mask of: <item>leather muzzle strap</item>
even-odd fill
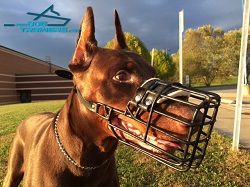
[[[118,112],[119,113],[124,113],[111,107],[101,103],[97,102],[93,102],[85,100],[83,96],[81,94],[79,89],[75,86],[76,91],[79,99],[82,104],[91,111],[95,113],[99,116],[107,120],[110,120],[111,112],[114,111]],[[104,111],[104,113],[99,113],[99,108],[102,108]]]
[[[82,96],[79,89],[75,86],[76,91],[79,99],[82,104],[87,108],[93,112],[96,112],[97,108],[97,104],[96,103],[85,100]]]

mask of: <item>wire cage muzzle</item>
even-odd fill
[[[102,103],[88,101],[83,98],[78,88],[75,88],[81,103],[90,110],[107,121],[115,136],[123,143],[136,149],[166,165],[179,171],[186,171],[190,169],[199,167],[205,155],[206,150],[213,128],[220,103],[220,98],[217,94],[209,92],[194,89],[186,87],[178,83],[167,83],[155,78],[148,80],[139,87],[135,95],[127,104],[125,111],[121,111]],[[186,137],[179,137],[174,133],[156,125],[152,117],[154,115],[169,119],[186,127],[187,131]],[[179,103],[193,109],[191,120],[185,120],[180,116],[168,112],[164,110],[159,110],[159,106],[165,105],[167,108],[174,103]],[[122,116],[130,120],[143,126],[143,132],[139,135],[123,127],[118,123],[113,123],[112,120],[119,118],[114,116]],[[162,145],[157,145],[159,144],[149,140],[153,137],[148,133],[153,131],[166,137],[167,137],[166,141],[161,139],[163,143]],[[171,146],[171,141],[175,143],[175,147],[174,151],[169,151],[164,149],[164,146]],[[142,118],[142,114],[146,114],[146,118]],[[143,147],[142,145],[146,145],[148,148]],[[165,143],[169,145],[164,145]]]
[[[220,102],[220,98],[217,94],[193,89],[185,87],[178,83],[171,83],[171,84],[163,82],[157,79],[153,79],[143,84],[137,91],[133,99],[128,102],[124,116],[128,117],[144,125],[146,129],[143,137],[139,137],[123,128],[114,126],[112,123],[110,125],[116,135],[114,128],[119,130],[131,137],[142,142],[148,146],[151,146],[154,151],[146,149],[136,144],[121,138],[117,135],[118,139],[125,144],[130,146],[153,158],[166,165],[179,171],[186,171],[190,169],[199,167],[205,155],[206,150],[216,118],[217,113]],[[181,138],[159,127],[155,126],[151,118],[154,113],[161,116],[165,117],[183,124],[188,128],[188,134],[186,138]],[[165,102],[179,102],[188,106],[195,108],[192,120],[188,122],[177,116],[157,110],[157,105],[160,105]],[[149,136],[148,132],[151,130],[161,133],[184,146],[179,148],[172,152],[167,152],[159,146],[148,141]],[[140,116],[141,112],[148,113],[148,118],[143,120]],[[197,119],[199,115],[200,120]]]

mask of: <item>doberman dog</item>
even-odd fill
[[[114,41],[114,49],[106,49],[98,47],[95,37],[94,15],[91,7],[88,7],[82,21],[75,51],[72,60],[68,66],[70,71],[66,76],[73,79],[74,87],[68,97],[65,104],[57,114],[49,113],[42,113],[34,115],[23,121],[17,130],[16,135],[11,146],[7,172],[3,186],[18,186],[23,178],[22,186],[75,186],[89,186],[93,187],[98,186],[107,186],[114,187],[119,185],[114,153],[117,147],[119,138],[161,155],[158,151],[146,144],[140,141],[136,138],[132,138],[125,134],[119,127],[127,128],[132,134],[142,137],[147,130],[148,136],[147,140],[154,145],[159,145],[162,151],[172,153],[183,146],[183,142],[173,141],[171,137],[165,135],[153,129],[146,129],[147,127],[139,121],[130,118],[115,111],[125,111],[127,104],[135,94],[138,88],[148,79],[155,77],[156,71],[139,55],[131,51],[127,46],[118,15],[115,9],[115,25],[116,33]],[[154,113],[149,117],[159,129],[170,132],[180,139],[185,139],[191,133],[186,126],[181,121],[162,116],[158,113]],[[158,106],[159,111],[179,116],[186,121],[192,121],[195,112],[195,108],[180,102],[171,101]],[[98,107],[98,115],[92,112],[91,108],[95,108],[95,102],[102,103],[103,107]],[[139,113],[140,119],[147,119],[149,114],[146,112]],[[196,121],[201,121],[200,112],[198,112]],[[110,127],[109,122],[118,127],[116,128]],[[108,115],[109,121],[102,117]],[[115,109],[107,112],[107,108]],[[192,133],[198,132],[195,128]],[[135,100],[140,100],[137,96]]]

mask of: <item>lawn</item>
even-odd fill
[[[207,153],[203,162],[200,168],[183,173],[175,171],[155,161],[127,146],[120,144],[116,153],[118,170],[120,181],[122,187],[143,187],[147,186],[154,187],[161,187],[166,186],[171,187],[210,186],[214,187],[215,186],[239,186],[243,187],[250,186],[250,152],[241,148],[239,152],[231,152],[231,147],[232,141],[220,134],[214,131],[212,134],[212,138],[207,150]],[[53,101],[51,102],[44,102],[24,104],[17,104],[2,106],[0,106],[0,177],[0,186],[2,186],[3,177],[5,176],[9,148],[17,127],[20,122],[28,116],[38,112],[48,111],[55,112],[59,110],[65,101]]]
[[[231,86],[235,85],[236,87],[238,80],[238,76],[230,76],[226,79],[222,79],[224,80],[218,79],[218,78],[213,81],[212,80],[211,87],[224,86]],[[192,87],[206,87],[206,85],[202,82],[204,81],[199,80],[201,81],[196,80],[196,81],[192,83]],[[250,78],[249,76],[248,82],[250,83]]]

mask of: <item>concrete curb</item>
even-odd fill
[[[230,104],[236,104],[236,100],[225,99],[221,98],[221,103]]]

